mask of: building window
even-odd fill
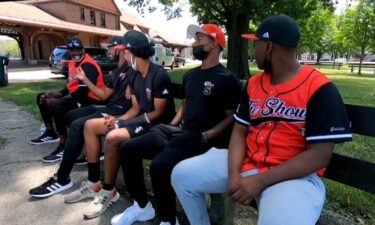
[[[116,17],[116,22],[115,27],[116,25],[115,29],[117,30],[120,30],[120,18],[118,17]]]
[[[100,15],[100,26],[102,27],[106,27],[105,15],[106,14],[102,13]]]
[[[90,24],[92,25],[96,25],[96,20],[95,11],[94,10],[90,10]]]
[[[81,20],[83,20],[84,22],[85,18],[85,9],[82,7],[80,7],[80,16]]]

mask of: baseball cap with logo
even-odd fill
[[[150,44],[151,43],[149,38],[143,33],[135,30],[130,30],[132,31],[127,31],[124,35],[122,44],[115,47],[117,49],[123,49],[136,50],[148,47]]]
[[[123,42],[123,38],[120,36],[113,36],[110,40],[107,46],[109,49],[109,47],[113,47],[119,45],[121,45]]]
[[[226,45],[226,41],[225,36],[223,32],[217,25],[213,24],[207,24],[200,27],[196,25],[189,25],[187,31],[187,37],[190,38],[195,38],[198,33],[202,33],[208,35],[214,39],[215,41],[220,47],[224,49]]]
[[[300,37],[300,31],[299,27],[295,21],[290,17],[286,15],[274,15],[276,16],[271,16],[263,20],[259,26],[254,34],[242,34],[241,36],[244,38],[254,40],[261,40],[270,41],[284,46],[297,48],[299,43]]]
[[[69,38],[67,41],[67,47],[69,50],[72,49],[83,49],[84,47],[81,40],[80,39],[76,37],[71,37],[73,38]]]

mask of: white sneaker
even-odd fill
[[[91,219],[99,216],[104,213],[107,208],[108,208],[119,199],[119,194],[115,189],[111,191],[106,190],[102,189],[95,197],[93,201],[90,204],[87,211],[83,216],[87,219]]]
[[[86,181],[83,181],[80,188],[77,190],[71,193],[65,197],[65,203],[75,203],[85,199],[94,198],[97,193],[101,190],[101,183],[99,182],[94,183],[90,181],[84,182]]]
[[[140,208],[137,202],[135,201],[134,200],[134,204],[126,209],[124,212],[119,214],[115,216],[111,219],[111,224],[114,225],[131,225],[135,222],[140,221],[145,221],[153,219],[155,216],[155,211],[150,202],[148,202],[146,206],[144,208]]]
[[[169,222],[161,222],[160,225],[171,225],[171,223]],[[176,221],[175,225],[180,225],[177,217],[176,216]]]
[[[169,222],[161,222],[160,225],[171,225],[171,223]],[[176,216],[176,224],[174,225],[180,225],[180,222],[179,224],[178,220]]]

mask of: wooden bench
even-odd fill
[[[364,69],[362,68],[367,69],[374,69],[374,76],[375,74],[375,63],[373,63],[365,62],[364,64],[363,62],[361,68]],[[360,63],[354,63],[350,62],[349,64],[348,62],[348,65],[351,69],[351,73],[354,73],[354,69],[359,69]]]
[[[314,67],[321,68],[323,66],[328,67],[332,67],[333,69],[337,68],[336,69],[340,70],[342,65],[344,64],[342,62],[328,61],[319,62],[318,64],[318,62],[308,61],[300,61],[300,64],[305,65],[310,65]]]
[[[375,163],[346,156],[336,153],[334,153],[327,169],[324,177],[331,180],[374,194],[375,194]],[[375,107],[370,107],[345,104],[351,124],[352,133],[371,137],[375,137]],[[226,197],[226,194],[211,194],[211,200],[210,217],[213,225],[217,224],[224,225],[233,225],[234,218],[235,204]],[[176,99],[182,99],[181,89],[182,91],[182,85],[178,84],[173,84],[172,87],[171,92]],[[250,205],[256,208],[255,201]],[[246,81],[241,81],[242,85],[245,85]],[[321,221],[317,223],[322,225],[325,223]]]

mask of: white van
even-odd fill
[[[151,60],[152,62],[165,67],[170,67],[172,70],[174,66],[174,57],[172,52],[170,48],[166,48],[161,44],[155,44],[155,53]]]

